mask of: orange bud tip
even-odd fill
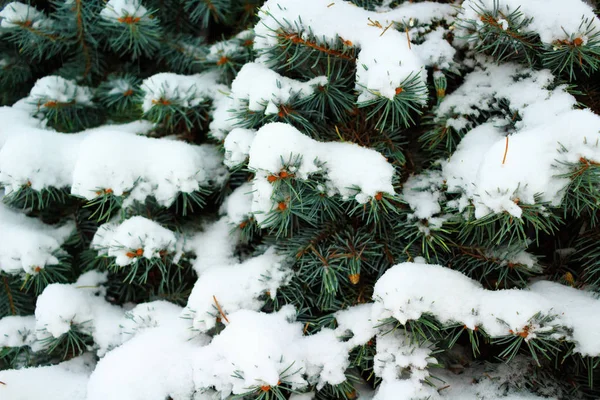
[[[34,272],[37,273],[39,273],[41,271],[41,267],[37,266],[34,268]]]
[[[279,175],[280,178],[282,179],[286,179],[289,175],[286,171],[282,170]]]
[[[132,95],[133,94],[133,90],[131,89],[128,90],[123,93],[124,98],[125,97],[127,97]]]
[[[287,206],[285,202],[279,202],[277,207],[279,211],[285,211],[287,208]]]
[[[152,104],[156,105],[161,104],[159,105],[167,106],[171,104],[172,103],[168,100],[163,98],[161,98],[157,100],[156,99],[152,100]]]
[[[136,254],[132,252],[127,252],[126,255],[128,258],[135,258],[136,256]]]
[[[260,387],[260,390],[264,392],[265,392],[269,391],[271,387],[268,385],[264,385]]]
[[[127,17],[122,17],[118,18],[118,22],[128,24],[133,24],[139,22],[141,18],[140,17],[126,16]]]
[[[277,181],[278,177],[275,175],[269,175],[267,178],[267,179],[269,183],[273,183],[273,182]]]
[[[375,196],[375,198],[377,201],[381,201],[383,198],[383,194],[382,192],[378,192]]]
[[[229,62],[229,61],[228,57],[224,56],[223,56],[217,61],[216,65],[219,66],[223,65]]]
[[[581,46],[583,43],[583,39],[579,37],[573,40],[573,44],[576,46]]]
[[[138,256],[142,256],[144,251],[143,250],[142,248],[138,248],[136,251],[136,255]]]
[[[395,90],[395,94],[398,95],[402,93],[404,91],[402,87],[397,87]]]
[[[350,282],[354,285],[358,284],[360,280],[360,274],[350,274],[349,277]]]

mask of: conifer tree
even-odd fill
[[[42,400],[343,399],[594,399],[600,397],[600,254],[596,240],[600,239],[600,4],[583,0],[534,2],[525,0],[51,0],[0,1],[0,398]]]

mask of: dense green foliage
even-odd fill
[[[308,334],[336,324],[333,313],[352,305],[370,302],[375,281],[393,265],[418,258],[456,269],[494,290],[525,287],[532,278],[541,276],[575,287],[600,291],[599,211],[600,165],[584,159],[572,165],[563,205],[522,204],[523,216],[518,220],[506,212],[476,219],[472,207],[458,213],[443,183],[436,189],[445,194],[443,214],[448,216],[440,226],[426,226],[428,221],[416,219],[401,195],[379,194],[365,204],[324,194],[325,178],[315,173],[307,181],[294,178],[295,159],[289,159],[285,168],[271,179],[276,207],[259,227],[252,217],[231,229],[242,233],[239,254],[259,253],[272,243],[293,263],[296,274],[289,285],[280,289],[275,300],[265,299],[265,312],[293,303]],[[57,131],[70,133],[116,121],[125,122],[143,119],[158,123],[150,136],[173,136],[192,143],[223,143],[208,134],[211,106],[209,101],[190,107],[168,102],[143,113],[140,86],[143,79],[160,72],[187,74],[215,70],[223,84],[231,84],[242,65],[256,58],[251,37],[234,36],[257,23],[258,0],[149,0],[144,3],[151,18],[114,23],[97,18],[104,3],[100,0],[30,1],[42,13],[15,27],[0,29],[0,105],[10,105],[27,95],[38,78],[55,74],[93,88],[94,104],[59,103],[47,98],[36,99],[40,118]],[[358,105],[354,82],[358,48],[342,40],[332,43],[310,36],[305,40],[283,26],[277,33],[279,45],[262,55],[270,67],[285,76],[304,81],[325,74],[329,81],[308,97],[293,98],[275,114],[265,116],[247,109],[234,110],[238,127],[257,129],[271,120],[289,123],[316,140],[351,142],[380,151],[396,169],[395,191],[401,194],[404,182],[414,173],[436,174],[439,160],[450,156],[468,129],[454,130],[433,115],[443,97],[458,87],[471,67],[461,61],[474,55],[461,50],[449,69],[440,69],[424,88],[415,75],[402,82],[394,100],[381,97]],[[108,299],[115,304],[165,299],[184,306],[196,279],[188,254],[176,260],[168,253],[161,259],[139,261],[134,268],[122,269],[112,259],[89,248],[97,227],[115,216],[143,215],[174,231],[197,229],[202,222],[215,217],[225,196],[253,176],[244,163],[232,170],[226,184],[180,195],[172,207],[164,208],[153,199],[127,207],[108,187],[92,201],[71,196],[67,187],[36,191],[26,186],[2,198],[5,204],[54,225],[74,218],[77,230],[64,246],[56,264],[24,277],[0,273],[0,316],[32,314],[36,298],[50,282],[74,282],[82,272],[93,269],[109,271]],[[522,386],[540,394],[548,387],[559,387],[562,398],[600,397],[600,360],[575,354],[571,344],[556,341],[549,333],[527,342],[523,333],[493,340],[482,330],[473,331],[459,326],[445,326],[430,316],[403,325],[415,341],[434,343],[440,363],[460,369],[475,363],[501,363],[523,354],[529,359]],[[503,16],[509,28],[500,27],[498,10],[481,8],[479,21],[459,19],[456,24],[467,31],[475,53],[491,56],[497,62],[512,61],[536,70],[548,68],[559,78],[555,84],[568,84],[582,105],[600,114],[600,32],[589,32],[585,45],[577,36],[548,48],[534,32],[523,31],[527,18],[519,12]],[[0,351],[0,368],[58,362],[83,352],[90,338],[73,329],[48,345],[44,355],[10,347]],[[346,384],[326,387],[316,393],[319,399],[351,399],[360,377],[374,387],[379,383],[372,373],[375,344],[371,342],[354,350]],[[497,115],[511,113],[511,105],[499,99],[492,112],[483,109],[478,118],[467,116],[470,129]],[[536,256],[539,267],[534,270],[509,261],[523,249]],[[210,46],[225,46],[231,40],[246,50],[214,57]],[[425,33],[442,26],[451,42],[454,28],[439,22],[422,26]],[[373,10],[383,2],[375,0],[353,0],[358,6]],[[471,349],[459,360],[450,348]],[[35,21],[48,18],[55,22],[32,27]],[[390,28],[404,32],[405,26],[399,23]],[[390,330],[400,323],[389,320]],[[515,127],[505,126],[507,134]]]

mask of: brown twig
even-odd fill
[[[85,79],[90,72],[92,67],[92,63],[89,48],[85,42],[84,37],[84,30],[82,12],[82,7],[81,0],[75,0],[76,8],[77,18],[78,40],[82,48],[83,53],[85,61],[85,68],[83,76]]]
[[[229,323],[230,322],[225,314],[222,309],[215,295],[213,295],[213,299],[220,314],[225,321]]]
[[[506,142],[504,156],[502,161],[502,165],[504,165],[506,160],[508,149],[509,142],[509,138],[507,135],[506,140]]]
[[[296,33],[285,33],[281,32],[278,36],[291,41],[292,43],[297,44],[303,45],[311,48],[325,53],[331,55],[335,56],[349,60],[354,60],[354,57],[337,50],[332,50],[311,41],[303,39]]]
[[[7,276],[3,277],[3,281],[8,299],[11,312],[12,315],[16,315],[16,312],[12,295],[12,293],[9,286]]]
[[[411,45],[409,33],[408,26],[406,26],[405,29],[406,34],[407,38],[408,48],[411,49]]]

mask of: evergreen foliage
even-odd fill
[[[521,186],[508,195],[511,205],[482,215],[479,195],[449,184],[443,171],[472,131],[489,129],[506,141],[503,166],[520,131],[533,126],[525,105],[501,91],[450,106],[474,73],[488,73],[492,83],[495,69],[509,65],[511,83],[552,96],[574,96],[573,108],[600,114],[600,22],[583,17],[579,29],[549,43],[531,24],[539,17],[516,7],[506,12],[506,1],[468,1],[471,12],[458,11],[463,2],[437,1],[432,3],[457,6],[452,17],[368,22],[383,36],[388,30],[406,36],[410,52],[426,45],[437,31],[445,45],[456,49],[449,61],[441,56],[397,82],[392,96],[357,82],[357,75],[368,74],[368,66],[358,61],[365,44],[319,34],[310,21],[281,19],[276,10],[259,9],[262,0],[55,0],[30,2],[0,1],[0,106],[0,149],[8,140],[13,119],[6,110],[26,111],[39,126],[66,136],[75,154],[108,127],[141,135],[135,143],[114,139],[113,147],[122,147],[114,157],[100,148],[71,163],[100,173],[132,167],[149,175],[99,180],[92,193],[77,191],[75,183],[37,184],[36,177],[14,177],[0,154],[0,183],[3,188],[0,237],[8,243],[14,225],[26,225],[45,234],[45,264],[12,268],[0,257],[0,318],[35,315],[47,288],[86,287],[94,301],[106,300],[108,307],[131,309],[135,305],[162,299],[185,308],[196,325],[201,310],[191,310],[195,282],[207,272],[206,259],[221,257],[207,237],[217,233],[219,217],[227,220],[225,239],[244,274],[252,269],[249,263],[273,250],[291,272],[256,278],[269,289],[259,294],[260,310],[272,316],[284,315],[292,304],[306,337],[344,328],[339,311],[376,302],[376,284],[392,266],[407,262],[437,264],[462,273],[493,293],[509,289],[526,291],[538,279],[553,281],[596,296],[600,291],[599,209],[600,201],[600,161],[584,156],[555,161],[553,178],[564,183],[558,203],[540,193],[521,199]],[[419,382],[443,399],[445,385],[466,369],[480,387],[494,387],[494,394],[525,393],[559,399],[600,398],[600,354],[581,353],[571,327],[559,325],[557,315],[535,314],[519,331],[505,322],[507,334],[497,335],[464,319],[453,321],[425,310],[418,318],[401,321],[395,315],[376,322],[377,334],[360,343],[349,328],[339,340],[351,344],[343,383],[308,381],[308,386],[298,386],[296,365],[287,366],[276,385],[258,384],[241,393],[223,393],[226,398],[261,399],[303,399],[302,394],[312,392],[317,400],[367,398],[374,391],[384,400],[385,377],[378,362],[385,350],[382,331],[404,346],[428,350],[426,365],[396,365],[397,378]],[[305,158],[301,146],[280,156],[279,171],[261,169],[252,159],[265,154],[231,150],[234,132],[257,138],[272,123],[286,123],[314,141],[357,145],[377,151],[393,169],[392,190],[366,194],[361,186],[335,188],[329,162]],[[116,344],[98,343],[96,321],[79,321],[74,315],[65,333],[41,332],[34,341],[0,342],[0,369],[52,366],[89,352],[100,361]],[[194,325],[201,340],[216,338],[235,325],[227,317],[241,307],[224,305],[216,294],[204,330]],[[267,208],[254,208],[235,219],[226,208],[236,192],[250,198],[261,190],[268,186]],[[256,102],[241,86],[243,74],[280,94]],[[419,1],[351,0],[361,10],[393,10]],[[162,181],[152,181],[152,172],[198,161],[192,177],[169,175]],[[144,229],[121,235],[120,229],[135,218],[144,219]],[[147,151],[148,143],[192,146]],[[143,166],[116,162],[135,153]],[[84,274],[105,274],[87,287]],[[569,143],[555,143],[562,153],[570,154]],[[175,159],[174,164],[162,165],[162,153]],[[125,2],[128,12],[110,7]],[[219,387],[205,388],[218,397]],[[266,37],[252,31],[260,25]],[[315,170],[303,172],[312,161]]]

